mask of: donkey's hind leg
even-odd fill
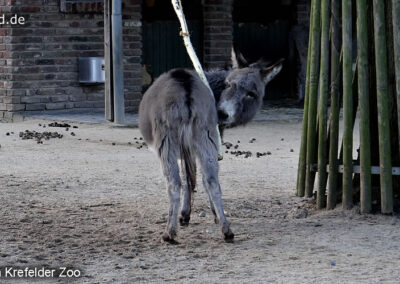
[[[179,217],[180,225],[183,226],[188,226],[189,224],[192,207],[193,196],[196,184],[196,170],[195,157],[191,156],[190,157],[186,156],[186,160],[184,159],[181,160],[181,168],[183,184],[182,189],[182,199],[181,216]]]
[[[179,208],[180,201],[180,197],[181,181],[179,174],[178,158],[177,151],[171,147],[171,143],[169,143],[168,138],[165,138],[164,142],[160,148],[160,155],[163,172],[166,180],[168,194],[170,203],[168,220],[167,224],[166,229],[162,237],[164,241],[173,242],[177,232],[177,220]]]
[[[213,214],[214,218],[215,225],[216,224],[218,224],[219,220],[218,222],[218,218],[213,204],[212,198],[209,192],[210,191],[206,191],[208,195],[209,198],[210,208]],[[203,179],[203,183],[204,185],[204,181]],[[205,185],[204,186],[205,188]]]
[[[210,132],[202,133],[205,135],[201,135],[200,139],[196,139],[196,153],[199,159],[201,165],[203,177],[203,183],[206,190],[210,198],[211,202],[211,208],[215,207],[214,208],[217,217],[222,231],[224,235],[225,240],[230,241],[234,239],[234,235],[230,228],[229,224],[224,214],[221,190],[218,177],[218,154],[217,147],[215,143],[216,139],[212,139],[210,136]]]

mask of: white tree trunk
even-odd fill
[[[191,42],[189,33],[186,20],[183,11],[181,0],[171,0],[174,9],[178,17],[181,26],[181,30],[180,34],[183,38],[186,49],[196,71],[203,82],[208,88],[210,92],[209,94],[214,97],[213,93],[207,80],[203,69],[198,58]],[[221,136],[219,130],[218,126],[217,124],[218,143],[217,142],[218,152],[218,156],[219,160],[222,160],[223,156]]]

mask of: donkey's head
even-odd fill
[[[243,68],[243,57],[241,57],[241,64],[234,60],[234,69],[230,72],[225,81],[226,87],[222,93],[218,105],[218,110],[219,124],[228,127],[247,123],[253,118],[262,105],[263,100],[265,93],[265,87],[282,69],[282,59],[271,65],[261,61],[255,63]]]

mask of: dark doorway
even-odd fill
[[[258,0],[235,0],[233,12],[234,30],[234,43],[235,49],[239,50],[248,61],[254,62],[261,58],[267,61],[272,62],[281,58],[285,58],[284,68],[280,74],[267,86],[265,99],[277,99],[292,98],[296,97],[294,82],[295,82],[295,70],[293,70],[294,63],[289,58],[289,38],[290,30],[294,20],[294,1],[290,0],[272,0],[268,1]]]
[[[173,9],[170,1],[162,0],[145,0],[143,3],[143,9],[142,13],[143,17],[143,48],[142,63],[148,74],[154,79],[164,72],[173,68],[182,67],[192,68],[192,64],[188,56],[181,37],[179,36],[180,28],[179,22]],[[203,47],[202,42],[203,29],[202,14],[202,7],[201,0],[183,0],[182,3],[191,36],[191,40],[197,54],[202,62]]]

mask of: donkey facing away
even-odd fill
[[[216,128],[218,123],[221,129],[245,124],[251,120],[262,105],[266,84],[276,76],[282,68],[282,59],[276,63],[269,66],[260,62],[242,68],[205,72],[215,97],[211,96],[208,89],[193,70],[181,69],[174,69],[161,75],[147,91],[144,95],[139,108],[139,128],[146,142],[157,154],[160,159],[163,173],[165,177],[170,202],[169,213],[166,229],[162,237],[164,241],[173,243],[177,232],[178,213],[182,197],[181,215],[178,220],[182,226],[188,225],[190,218],[193,192],[196,185],[196,157],[201,167],[204,187],[208,195],[211,209],[215,218],[215,222],[220,224],[225,241],[232,241],[234,237],[224,213],[218,174],[218,138]],[[181,166],[180,174],[179,162]]]

